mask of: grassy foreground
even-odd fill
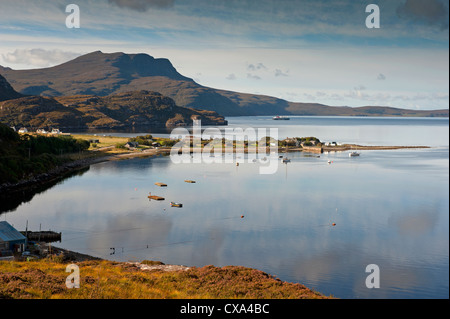
[[[283,282],[270,275],[258,270],[237,266],[228,266],[220,268],[211,266],[175,271],[153,270],[143,270],[134,264],[101,260],[84,261],[76,263],[80,271],[80,288],[68,289],[64,283],[69,273],[65,272],[69,263],[47,259],[27,262],[0,261],[0,298],[29,299],[178,299],[315,299],[328,298],[299,284]]]

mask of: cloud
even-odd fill
[[[286,71],[286,73],[282,72],[280,69],[276,69],[274,73],[276,77],[281,76],[290,76],[288,75],[289,71]]]
[[[436,226],[439,216],[437,208],[431,208],[427,207],[420,211],[412,212],[405,216],[395,217],[397,218],[391,217],[389,220],[389,224],[396,226],[397,230],[402,235],[417,236],[423,235],[432,231]]]
[[[386,80],[386,76],[384,74],[380,73],[377,77],[377,80]]]
[[[169,8],[173,6],[175,1],[176,0],[108,0],[110,4],[111,3],[123,8],[127,8],[138,11],[146,11],[151,8]]]
[[[416,22],[422,22],[430,25],[437,26],[442,30],[447,30],[449,26],[449,21],[448,6],[444,5],[444,3],[438,0],[431,0],[427,1],[421,0],[406,0],[406,2],[397,8],[397,13],[399,17],[415,21]]]
[[[4,62],[11,64],[24,64],[33,66],[38,67],[46,67],[59,64],[75,58],[81,54],[79,53],[62,51],[57,49],[53,50],[35,49],[17,49],[13,52],[9,52],[1,55]]]
[[[267,67],[262,63],[259,63],[255,64],[250,64],[247,66],[247,70],[250,71],[267,70]]]
[[[247,74],[247,78],[255,80],[259,80],[262,78],[260,77],[259,76],[248,73]]]
[[[236,80],[236,78],[235,74],[230,74],[225,78],[228,80]]]

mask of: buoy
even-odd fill
[[[241,215],[241,218],[244,218],[244,215]]]
[[[332,223],[332,226],[336,226],[336,223]]]

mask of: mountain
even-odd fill
[[[100,128],[116,129],[138,127],[171,127],[192,125],[192,120],[200,119],[203,125],[226,125],[224,118],[213,111],[196,110],[177,106],[173,100],[156,92],[142,91],[135,91],[115,94],[104,97],[92,95],[61,96],[57,97],[31,96],[0,102],[0,121],[11,126],[34,128],[46,128],[57,127],[61,129],[71,129]]]
[[[0,101],[2,101],[19,98],[20,97],[22,97],[22,95],[15,91],[8,82],[1,74],[0,76]]]
[[[92,95],[105,96],[122,92],[148,90],[158,92],[173,99],[178,106],[215,111],[226,116],[259,115],[340,115],[350,116],[354,115],[367,116],[441,116],[448,117],[449,110],[421,111],[393,108],[366,106],[358,108],[330,106],[312,103],[295,103],[269,96],[249,94],[229,91],[206,87],[199,84],[193,80],[178,73],[169,60],[165,59],[156,59],[146,54],[104,53],[97,51],[82,56],[57,66],[42,69],[22,70],[14,70],[0,66],[0,72],[19,93],[26,94],[49,96]]]

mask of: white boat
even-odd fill
[[[273,120],[290,120],[290,118],[286,116],[275,116],[274,115]]]
[[[360,153],[357,153],[356,151],[354,152],[349,153],[349,157],[353,157],[360,156]]]

